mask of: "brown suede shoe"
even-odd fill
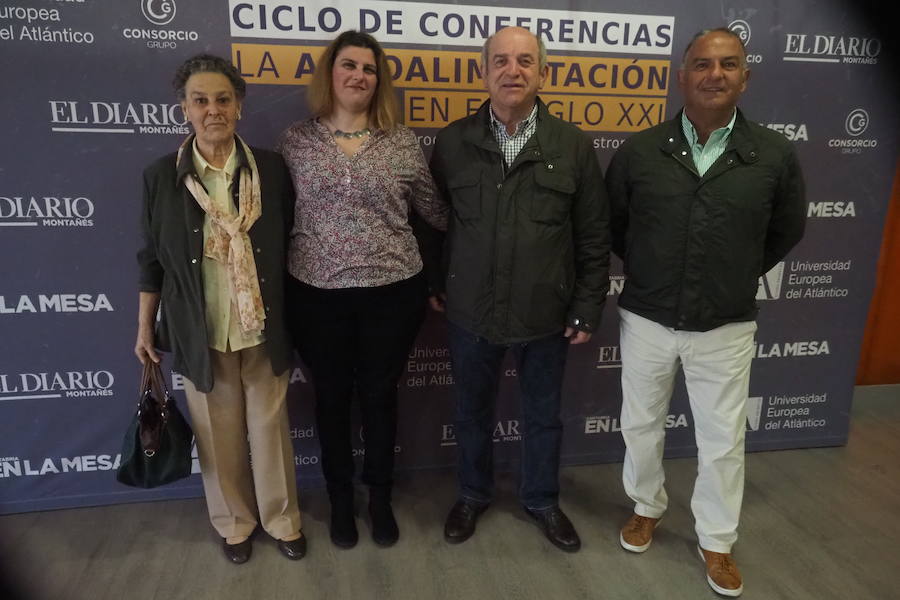
[[[735,597],[739,596],[743,590],[741,575],[731,554],[714,552],[703,549],[698,545],[698,552],[706,564],[707,582],[714,591],[724,596]]]
[[[648,549],[651,543],[654,530],[658,525],[662,518],[651,518],[633,514],[623,527],[620,534],[620,543],[623,548],[629,551],[637,553],[643,553]]]

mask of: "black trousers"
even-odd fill
[[[289,292],[290,321],[295,344],[302,359],[311,371],[316,397],[316,417],[322,455],[322,468],[331,497],[352,493],[354,466],[352,453],[351,406],[354,395],[360,403],[365,451],[363,464],[362,481],[371,487],[372,493],[389,499],[393,482],[394,452],[397,424],[397,387],[409,352],[425,316],[427,292],[425,277],[420,273],[412,278],[384,286],[365,288],[324,289],[313,287],[291,278]]]

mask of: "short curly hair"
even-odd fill
[[[238,99],[243,100],[246,94],[246,82],[230,61],[211,54],[199,54],[188,59],[178,67],[172,82],[178,101],[184,101],[186,97],[185,87],[188,80],[194,74],[207,72],[223,74],[230,82]]]

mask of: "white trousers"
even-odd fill
[[[698,471],[691,502],[696,532],[701,546],[708,551],[729,553],[736,539],[744,485],[744,449],[746,410],[751,362],[754,354],[755,322],[732,323],[704,333],[674,330],[620,308],[620,336],[623,400],[621,427],[626,446],[623,476],[624,490],[635,503],[635,514],[658,519],[666,510],[668,499],[664,486],[665,476],[662,464],[665,433],[665,423],[679,362],[683,368],[694,424],[698,455]]]

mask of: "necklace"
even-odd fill
[[[345,132],[341,130],[337,129],[333,132],[333,137],[340,137],[346,139],[361,138],[367,136],[371,134],[371,128],[366,128],[357,131],[351,132]]]

